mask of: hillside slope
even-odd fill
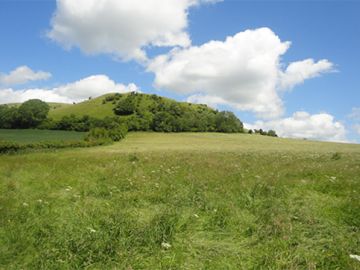
[[[73,114],[79,117],[86,115],[97,118],[103,118],[109,116],[109,117],[114,116],[113,108],[114,108],[116,104],[108,103],[103,104],[103,99],[112,94],[108,94],[103,96],[102,96],[89,100],[74,104],[59,104],[56,106],[52,106],[49,113],[49,117],[55,120],[59,120],[63,117]]]

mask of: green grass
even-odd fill
[[[124,141],[109,146],[84,149],[72,149],[41,153],[31,153],[0,156],[0,269],[360,269],[360,262],[350,258],[350,254],[360,254],[360,146],[281,139],[253,135],[199,134],[190,133],[182,134],[130,133]],[[164,243],[172,245],[168,249]]]
[[[97,118],[101,119],[106,117],[110,117],[114,116],[113,109],[116,105],[110,102],[103,104],[103,100],[108,95],[104,95],[93,99],[84,101],[80,103],[74,104],[59,104],[56,106],[52,106],[49,113],[49,117],[55,120],[59,120],[63,117],[73,114],[79,117],[86,115]],[[112,94],[107,94],[110,95]]]
[[[0,129],[0,141],[8,141],[22,143],[48,142],[59,141],[75,141],[84,139],[85,133],[83,132],[63,131],[41,130],[34,130],[28,129],[24,130],[8,129]]]

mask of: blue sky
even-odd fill
[[[360,141],[360,77],[358,66],[360,62],[360,1],[235,1],[227,0],[218,2],[201,0],[175,0],[185,2],[181,6],[162,10],[162,4],[166,0],[152,0],[158,7],[136,11],[135,1],[119,0],[126,8],[127,2],[135,12],[116,14],[112,5],[118,5],[117,1],[105,0],[107,6],[99,18],[96,8],[87,14],[86,21],[80,16],[69,19],[71,9],[81,12],[90,1],[79,1],[76,7],[67,0],[51,1],[20,1],[0,0],[0,103],[22,100],[28,97],[46,96],[51,90],[57,95],[49,95],[49,100],[61,94],[61,98],[78,101],[84,96],[96,94],[97,89],[83,93],[82,80],[95,75],[102,75],[106,77],[93,77],[87,82],[121,91],[135,89],[128,84],[135,84],[137,89],[147,93],[155,93],[181,100],[207,103],[220,109],[231,109],[250,127],[275,128],[282,136],[337,141]],[[276,86],[260,89],[258,95],[256,86],[274,81],[278,86],[283,77],[270,78],[262,74],[273,71],[273,66],[263,70],[262,66],[267,66],[268,56],[279,62],[276,72],[284,72],[289,85],[286,90]],[[149,18],[143,25],[126,25],[127,21],[135,20],[138,13]],[[299,62],[313,58],[313,62],[297,66],[290,75],[285,70],[291,63]],[[173,69],[185,61],[190,61],[191,69]],[[229,61],[229,68],[217,68],[226,65],[227,54],[236,55],[234,61]],[[274,45],[282,50],[287,40],[292,43],[283,53],[275,52]],[[212,40],[220,41],[220,54],[225,60],[220,58]],[[155,60],[160,55],[167,56],[166,60],[159,65]],[[146,59],[135,53],[137,47],[146,53]],[[253,78],[247,91],[242,81]],[[249,63],[258,63],[254,69],[248,70]],[[25,66],[29,69],[11,73],[18,68]],[[109,24],[99,26],[100,17]],[[110,37],[103,38],[104,31],[110,31]],[[279,104],[268,108],[266,102]],[[257,51],[264,54],[264,58],[258,58]],[[24,81],[18,76],[33,77]],[[234,37],[233,41],[226,42],[226,37]],[[136,35],[129,35],[128,31],[136,31]],[[61,32],[65,25],[70,31]],[[141,46],[136,46],[138,40],[142,40]],[[151,30],[157,33],[155,37],[150,34]],[[168,9],[173,12],[170,16],[166,13]],[[122,45],[133,39],[130,45]],[[52,74],[46,76],[38,71]],[[58,17],[51,22],[55,13]],[[260,95],[265,97],[259,102]],[[225,84],[223,78],[229,78]],[[168,23],[170,27],[162,27]],[[57,26],[63,27],[55,31]],[[170,53],[175,48],[176,53]]]

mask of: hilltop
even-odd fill
[[[156,99],[161,101],[168,105],[175,104],[189,106],[195,109],[200,109],[208,106],[205,105],[188,103],[186,102],[178,102],[174,100],[168,98],[155,95],[139,93],[126,93],[122,94],[116,93],[110,93],[94,98],[90,98],[81,102],[77,103],[70,104],[60,103],[48,103],[51,107],[49,114],[49,117],[59,121],[62,117],[67,116],[72,114],[78,117],[88,116],[98,118],[112,117],[116,115],[114,111],[119,101],[123,101],[130,96],[134,96],[139,107],[143,110],[149,110],[154,103],[154,97],[158,97]]]

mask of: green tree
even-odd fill
[[[17,118],[17,108],[13,107],[10,107],[6,105],[0,105],[0,128],[8,129],[13,128],[15,127]]]
[[[277,137],[279,136],[275,133],[277,132],[273,130],[269,130],[267,133],[268,136]]]
[[[40,123],[46,119],[50,108],[48,104],[38,99],[33,99],[25,102],[19,107],[18,112],[18,121],[21,128],[33,128],[37,127]]]
[[[155,131],[170,132],[174,131],[175,122],[175,118],[170,114],[167,112],[159,112],[154,115],[153,126],[153,128]]]
[[[120,115],[130,115],[135,113],[136,111],[136,95],[129,95],[125,98],[120,100],[117,105],[114,109],[115,114]]]
[[[224,112],[219,112],[216,116],[216,129],[218,132],[233,133],[239,132],[243,132],[243,124],[232,112],[226,111],[222,111]]]

